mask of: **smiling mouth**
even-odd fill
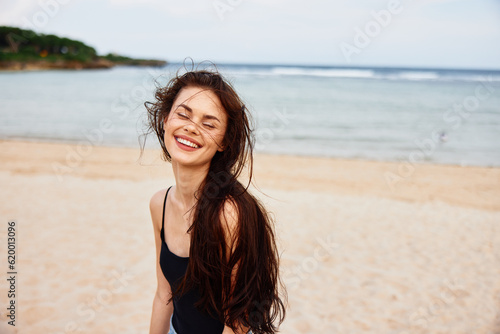
[[[187,146],[194,148],[200,148],[200,146],[190,141],[183,138],[175,137],[175,140],[180,143]]]

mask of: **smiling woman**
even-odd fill
[[[162,148],[165,159],[171,162],[176,182],[173,186],[159,191],[151,198],[150,207],[155,236],[157,260],[156,266],[158,284],[153,303],[150,333],[275,333],[285,314],[285,305],[280,295],[279,260],[272,222],[263,206],[248,190],[252,175],[252,159],[253,140],[246,108],[232,87],[218,72],[195,71],[173,78],[168,85],[157,90],[154,102],[146,102],[150,131],[155,132]],[[249,182],[246,187],[237,180],[245,167],[248,167]]]
[[[227,117],[225,111],[222,109],[220,100],[212,91],[205,88],[195,87],[186,87],[179,92],[174,102],[171,113],[164,121],[163,125],[165,132],[164,138],[166,147],[170,155],[175,154],[179,155],[175,161],[180,161],[193,158],[194,154],[182,154],[184,150],[188,152],[199,151],[204,154],[196,156],[198,159],[198,164],[206,165],[210,161],[217,151],[222,152],[223,148],[222,143],[227,125]]]

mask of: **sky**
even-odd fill
[[[208,60],[217,63],[283,64],[312,65],[493,69],[500,70],[500,0],[337,0],[333,1],[275,0],[189,0],[183,1],[153,0],[0,0],[0,25],[9,25],[76,39],[94,47],[99,54],[116,53],[133,57],[162,59],[174,62],[190,57],[197,62]]]

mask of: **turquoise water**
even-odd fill
[[[463,165],[500,166],[500,71],[468,71],[425,69],[403,69],[310,67],[230,65],[219,68],[232,82],[253,113],[256,126],[256,151],[277,154],[287,154],[395,161],[408,161]],[[20,138],[39,141],[80,142],[85,144],[139,147],[138,138],[142,132],[145,112],[143,102],[152,98],[156,80],[163,84],[179,66],[172,65],[163,69],[120,67],[109,70],[71,71],[0,72],[0,138]],[[147,142],[147,147],[158,147],[151,136]]]

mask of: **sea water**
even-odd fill
[[[359,68],[269,65],[220,65],[219,69],[233,84],[253,116],[257,152],[356,159],[485,166],[500,166],[500,71],[487,71],[436,69]],[[144,139],[145,115],[144,102],[153,100],[156,86],[164,85],[182,65],[172,64],[164,68],[117,67],[109,70],[0,72],[0,138],[80,143],[90,145],[130,146],[139,148]],[[154,137],[149,136],[145,147],[158,147]]]

